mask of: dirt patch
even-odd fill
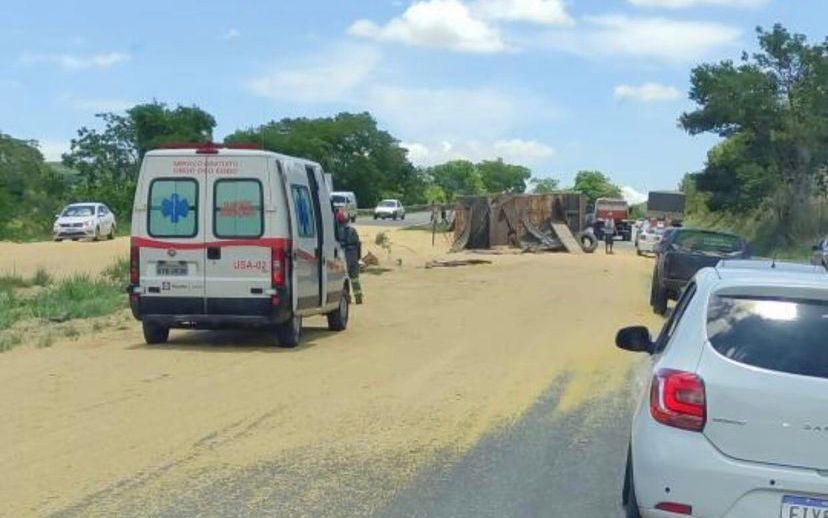
[[[363,277],[366,305],[353,307],[351,326],[345,333],[328,333],[321,318],[309,321],[304,345],[294,350],[275,349],[267,333],[174,331],[167,347],[145,347],[136,322],[126,329],[108,328],[74,341],[61,340],[48,349],[20,348],[1,355],[0,434],[6,447],[0,450],[0,499],[11,516],[40,515],[66,508],[82,515],[132,514],[135,508],[152,515],[152,506],[164,506],[192,488],[210,483],[208,473],[227,475],[268,463],[330,465],[302,487],[295,513],[325,507],[301,504],[364,487],[362,464],[370,460],[372,477],[382,476],[393,483],[380,491],[359,493],[360,510],[376,509],[437,452],[466,450],[486,432],[519,418],[554,380],[567,373],[558,411],[570,411],[623,385],[632,357],[613,348],[615,329],[628,323],[659,324],[646,305],[651,262],[619,249],[615,255],[572,256],[566,254],[493,256],[486,267],[425,270],[425,262],[445,256],[446,245],[432,246],[429,234],[360,228],[365,244],[391,272]],[[389,232],[391,253],[373,245],[376,231]],[[247,496],[226,496],[240,505],[256,507],[254,490]],[[112,259],[107,257],[85,268],[104,268]],[[115,240],[112,251],[125,250],[124,241]],[[475,257],[459,253],[451,259]]]

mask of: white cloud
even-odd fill
[[[420,142],[404,142],[400,145],[408,150],[408,156],[412,163],[418,166],[430,166],[453,160],[468,160],[476,162],[501,158],[507,162],[527,166],[532,166],[542,163],[555,155],[555,151],[552,147],[534,140],[517,139],[486,141],[473,140],[455,141],[444,141],[428,144]]]
[[[352,98],[355,88],[362,86],[370,75],[374,72],[382,57],[379,51],[371,47],[347,45],[311,58],[301,65],[296,67],[285,65],[276,66],[272,72],[251,80],[248,86],[256,94],[270,99],[295,102],[325,102],[346,101]]]
[[[681,98],[682,94],[681,91],[674,87],[652,82],[648,82],[640,85],[620,85],[615,87],[614,92],[614,97],[618,100],[630,100],[644,102],[652,102],[671,101]]]
[[[736,27],[715,22],[706,22],[679,20],[656,17],[631,17],[623,15],[606,15],[585,18],[588,25],[577,31],[562,31],[548,32],[543,39],[546,44],[558,49],[584,55],[597,56],[628,56],[640,58],[652,58],[664,61],[684,63],[697,61],[709,56],[722,47],[732,46],[738,43],[743,31]]]
[[[227,41],[237,39],[241,35],[240,31],[235,28],[230,28],[222,35],[221,39]]]
[[[65,140],[55,139],[42,139],[38,141],[38,147],[46,161],[60,161],[63,153],[69,152],[70,148],[70,142]]]
[[[530,92],[510,92],[488,87],[438,88],[419,88],[377,85],[369,88],[365,98],[365,105],[396,132],[409,135],[427,135],[432,139],[455,139],[459,137],[492,139],[497,138],[519,126],[527,120],[535,121],[556,119],[559,115],[552,103]]]
[[[629,203],[633,205],[642,203],[647,201],[648,195],[639,191],[634,188],[630,186],[622,186],[621,189],[622,197]]]
[[[348,29],[349,35],[384,42],[396,42],[414,46],[422,46],[448,49],[459,52],[494,53],[509,50],[498,29],[485,21],[475,17],[467,5],[458,0],[422,0],[412,4],[402,14],[383,25],[364,19],[354,22]]]
[[[98,113],[105,112],[122,112],[132,107],[135,103],[121,99],[105,98],[87,98],[81,97],[71,94],[64,94],[58,99],[64,104],[76,110],[81,111]]]
[[[471,4],[472,11],[480,17],[485,19],[512,22],[528,22],[546,25],[573,25],[574,21],[567,11],[563,0],[478,0]]]
[[[681,9],[702,6],[716,6],[746,8],[753,8],[760,7],[767,4],[768,0],[628,0],[630,4],[640,7],[649,7],[675,9]]]
[[[81,56],[70,54],[24,54],[21,58],[22,62],[30,65],[44,63],[56,65],[65,70],[70,71],[77,71],[95,68],[96,69],[107,69],[119,64],[129,61],[131,57],[129,54],[117,52],[111,52],[85,56]]]

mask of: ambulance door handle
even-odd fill
[[[207,250],[207,258],[210,260],[217,260],[221,259],[221,248],[219,247],[208,247]]]

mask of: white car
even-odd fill
[[[398,219],[405,220],[405,210],[401,202],[395,199],[387,199],[381,201],[374,210],[374,219],[385,219],[390,218],[396,220]]]
[[[654,343],[645,327],[623,328],[615,339],[619,348],[652,354],[652,378],[634,415],[623,497],[627,517],[661,518],[687,516],[714,518],[799,518],[828,516],[828,297],[828,273],[822,268],[805,265],[740,260],[720,262],[716,268],[702,269],[684,291],[672,315]]]
[[[91,202],[87,203],[77,203],[66,206],[61,213],[57,215],[53,227],[53,234],[55,242],[65,239],[77,240],[81,238],[89,238],[97,241],[103,237],[114,239],[117,228],[115,216],[107,206],[101,203]]]
[[[642,255],[646,253],[654,253],[654,246],[660,241],[665,229],[663,225],[659,226],[658,224],[654,225],[649,222],[645,222],[636,235],[635,240],[635,247],[638,255]]]

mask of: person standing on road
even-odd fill
[[[359,262],[361,255],[361,242],[357,231],[350,224],[349,220],[344,211],[340,210],[336,214],[336,219],[341,229],[340,243],[345,254],[347,268],[355,303],[362,304],[363,298],[359,276]]]
[[[611,218],[607,218],[604,222],[603,229],[605,244],[605,254],[612,254],[613,252],[614,237],[616,232],[616,228],[614,220]]]

